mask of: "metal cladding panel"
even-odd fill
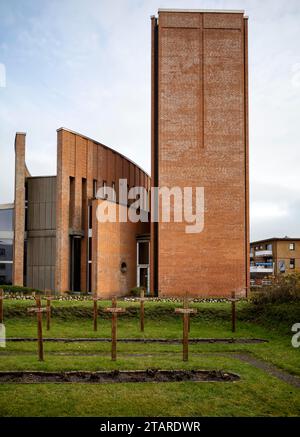
[[[39,178],[27,178],[28,190],[28,221],[27,230],[32,231],[41,230],[55,230],[56,226],[56,177],[43,177]]]
[[[26,285],[33,288],[42,289],[54,289],[55,270],[55,249],[56,239],[55,235],[56,223],[56,177],[34,177],[32,178],[27,178],[28,190],[28,220],[27,233],[28,233],[27,244]]]

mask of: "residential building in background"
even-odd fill
[[[250,249],[250,271],[252,283],[259,283],[265,280],[271,279],[273,276],[291,273],[300,272],[300,238],[291,238],[287,237],[279,238],[275,237],[251,242]]]

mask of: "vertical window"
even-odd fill
[[[103,181],[103,198],[106,199],[107,199],[107,185],[106,181]]]
[[[295,243],[290,243],[289,246],[289,250],[295,250]]]
[[[13,241],[9,239],[1,239],[0,242],[0,284],[6,285],[10,285],[12,282],[12,275],[13,253]]]
[[[138,264],[140,264],[144,265],[149,264],[149,243],[148,241],[142,242],[139,242],[138,251]]]
[[[0,209],[0,231],[12,231],[13,229],[13,210],[12,208],[10,209]]]
[[[89,204],[88,209],[88,220],[89,226],[88,224],[89,230],[92,230],[92,206],[93,205]]]
[[[96,198],[97,194],[97,180],[95,179],[93,179],[93,198]]]
[[[113,189],[112,196],[112,201],[116,202],[116,195],[115,186],[115,182],[112,182],[112,191]]]
[[[71,229],[73,226],[74,213],[75,205],[75,179],[74,177],[70,177],[70,183],[69,192],[70,190],[69,197],[69,225]]]
[[[81,211],[81,228],[86,230],[87,224],[86,220],[87,216],[87,182],[86,178],[82,178],[82,191],[81,206],[82,210]]]
[[[81,291],[81,238],[76,236],[72,236],[71,239],[70,249],[71,249],[70,265],[71,269],[70,280],[70,287],[71,291]]]
[[[290,259],[290,269],[295,269],[295,259]]]

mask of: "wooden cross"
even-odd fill
[[[183,308],[177,308],[175,309],[175,313],[184,315],[183,316],[183,361],[188,361],[188,340],[189,326],[189,322],[190,314],[194,314],[197,313],[197,309],[192,309],[188,307],[188,302],[187,295],[184,299]]]
[[[116,350],[117,340],[117,318],[118,314],[122,314],[126,312],[126,309],[119,307],[117,307],[117,301],[116,297],[113,297],[112,302],[112,307],[110,308],[106,308],[104,312],[108,312],[112,314],[112,342],[111,355],[111,359],[116,362],[116,356],[117,348]]]
[[[3,323],[3,302],[4,296],[3,289],[0,289],[0,323]]]
[[[145,292],[143,288],[141,289],[140,298],[137,299],[140,301],[140,328],[141,332],[144,332],[144,303],[146,299],[144,296]]]
[[[232,297],[228,300],[231,301],[231,305],[232,325],[232,332],[236,332],[236,303],[238,300],[236,297],[236,295],[235,291],[232,291],[231,296]]]
[[[46,307],[47,325],[47,331],[51,330],[50,329],[51,319],[51,300],[53,300],[53,298],[50,293],[50,290],[45,290],[47,291],[46,300]]]
[[[37,313],[37,324],[38,344],[38,353],[39,361],[44,361],[43,345],[42,326],[42,313],[47,311],[47,308],[42,308],[41,305],[41,301],[40,296],[36,296],[36,307],[30,308],[28,308],[28,312],[33,312]]]
[[[93,325],[94,331],[97,331],[98,312],[98,307],[97,303],[99,299],[96,294],[94,294],[92,299],[93,301]]]

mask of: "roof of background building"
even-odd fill
[[[4,204],[0,204],[0,209],[10,209],[14,208],[14,203],[8,203]]]
[[[272,241],[296,241],[300,240],[300,237],[290,237],[286,236],[284,237],[276,237],[268,238],[260,240],[258,240],[250,242],[250,244],[257,244]]]

